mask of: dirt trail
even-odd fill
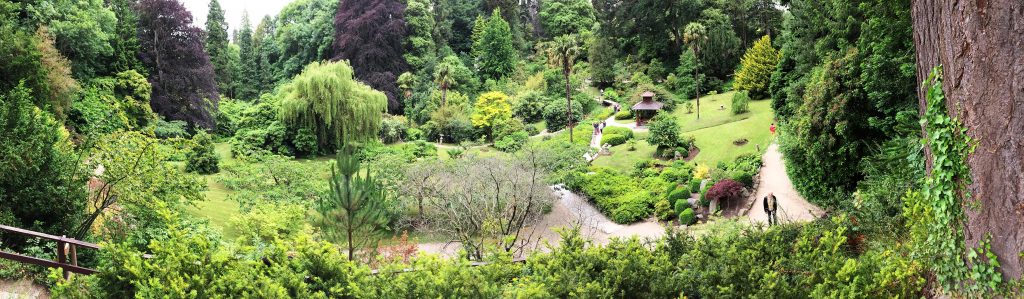
[[[755,199],[752,206],[747,215],[752,223],[767,223],[767,215],[763,209],[763,198],[772,191],[778,200],[778,221],[782,223],[810,221],[824,214],[822,209],[810,203],[796,191],[786,172],[785,165],[777,143],[772,143],[768,148],[762,159],[764,164],[759,173],[760,184],[755,192]]]
[[[530,242],[527,246],[528,250],[547,251],[546,244],[557,245],[561,238],[556,230],[560,228],[568,228],[579,224],[581,231],[581,235],[597,244],[607,244],[613,238],[625,238],[636,236],[642,239],[654,239],[661,238],[664,234],[664,227],[653,219],[626,225],[614,223],[583,197],[555,185],[553,192],[558,196],[551,211],[533,226],[524,230],[529,236]],[[459,243],[422,243],[417,246],[421,253],[439,254],[443,256],[455,256],[460,247]]]

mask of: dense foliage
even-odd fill
[[[768,91],[770,78],[778,63],[780,54],[772,46],[770,37],[766,35],[755,43],[744,55],[737,71],[735,75],[733,87],[737,90],[742,90],[750,92],[752,97],[756,99],[760,99],[768,97]]]
[[[179,2],[172,0],[143,0],[138,3],[139,23],[140,56],[143,64],[152,70],[149,79],[152,86],[151,103],[154,111],[169,119],[187,121],[190,125],[209,129],[214,129],[214,114],[219,98],[214,72],[209,56],[204,50],[203,31],[191,25],[192,15]]]
[[[325,152],[332,152],[350,142],[363,142],[376,137],[380,129],[381,115],[385,110],[387,101],[384,94],[354,80],[352,68],[345,62],[334,62],[330,63],[312,63],[300,74],[284,87],[284,97],[281,104],[281,118],[296,127],[309,129],[317,138],[319,149]]]
[[[355,76],[373,88],[381,91],[386,95],[388,102],[388,111],[395,114],[402,112],[403,104],[400,100],[400,93],[396,83],[397,77],[408,69],[405,59],[403,58],[404,46],[403,40],[407,30],[405,20],[403,19],[406,6],[403,1],[391,0],[359,0],[355,1],[340,1],[334,21],[335,35],[334,46],[336,53],[335,59],[348,60],[355,72]]]

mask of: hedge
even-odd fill
[[[629,139],[625,136],[617,134],[604,134],[602,137],[601,141],[602,147],[604,144],[608,144],[612,146],[615,146],[623,144]]]
[[[606,134],[616,134],[624,136],[628,139],[632,139],[634,137],[633,130],[628,128],[623,127],[619,127],[609,126],[604,129],[603,133]]]
[[[687,208],[679,214],[679,220],[680,224],[685,225],[691,225],[695,223],[696,221],[696,216],[694,210],[691,208]]]

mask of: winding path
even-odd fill
[[[603,245],[608,243],[613,238],[625,238],[636,236],[642,239],[658,239],[664,235],[664,227],[653,218],[631,224],[625,225],[615,223],[604,215],[584,197],[558,186],[553,186],[552,190],[557,197],[551,212],[545,215],[534,225],[523,230],[531,237],[526,249],[544,251],[548,250],[546,244],[557,245],[562,237],[555,231],[561,228],[568,228],[578,224],[581,231],[581,235],[597,244]],[[441,243],[424,243],[418,244],[419,252],[424,253],[439,254],[443,256],[455,256],[460,248],[460,244],[453,242]]]
[[[778,221],[784,223],[810,221],[823,215],[824,211],[820,208],[810,203],[797,192],[787,174],[785,165],[777,143],[772,143],[768,148],[762,159],[763,165],[759,173],[759,185],[754,194],[755,196],[747,215],[751,223],[767,224],[767,215],[763,209],[763,198],[770,192],[774,193],[778,201]]]

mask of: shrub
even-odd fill
[[[689,191],[692,193],[698,193],[701,191],[700,188],[702,180],[702,179],[694,177],[690,180],[689,185]]]
[[[606,134],[616,134],[621,135],[626,137],[626,139],[632,139],[634,136],[632,129],[621,127],[609,126],[604,129],[603,133]]]
[[[694,210],[691,208],[686,208],[686,209],[682,211],[679,215],[679,220],[680,224],[685,225],[691,225],[695,223],[696,221],[696,216]]]
[[[384,117],[381,123],[380,134],[379,134],[381,141],[387,144],[395,143],[403,140],[408,129],[406,118],[403,116],[389,116]],[[302,128],[308,130],[306,128]]]
[[[461,157],[463,155],[464,151],[461,149],[448,149],[447,152],[449,156],[453,159],[457,159]]]
[[[740,114],[745,113],[749,111],[748,106],[750,99],[747,91],[740,91],[733,94],[731,108],[733,114]]]
[[[179,120],[165,121],[162,118],[157,120],[154,130],[154,135],[158,138],[164,139],[168,138],[183,137],[189,137],[188,133],[186,129],[187,123],[183,121]]]
[[[421,129],[417,128],[408,128],[406,132],[407,139],[410,140],[422,140],[425,136],[424,132]]]
[[[746,187],[753,187],[753,181],[752,174],[748,172],[737,170],[733,170],[728,173],[728,177],[732,180],[742,183]]]
[[[624,109],[615,114],[615,119],[618,120],[624,120],[631,119],[632,117],[632,111],[628,109]]]
[[[631,192],[616,198],[613,201],[617,204],[611,211],[611,215],[610,216],[613,221],[620,224],[625,224],[635,222],[641,220],[651,214],[651,205],[649,202],[649,195],[645,192]]]
[[[686,209],[690,209],[690,203],[686,200],[679,200],[674,203],[674,210],[677,214],[682,212]]]
[[[526,125],[524,129],[526,129],[525,130],[529,136],[533,136],[539,134],[541,130],[539,128],[537,125]]]
[[[680,129],[675,117],[667,113],[659,112],[658,114],[648,125],[650,133],[648,137],[648,142],[660,148],[675,148],[679,143],[679,133]]]
[[[186,167],[186,171],[190,172],[194,172],[202,174],[211,174],[219,172],[219,157],[216,155],[211,137],[204,131],[200,130],[193,138],[194,145],[187,156],[188,161]]]
[[[674,205],[681,201],[684,202],[692,195],[689,191],[690,190],[682,189],[676,189],[668,195],[667,199],[671,202],[670,203]]]
[[[699,165],[695,168],[693,177],[697,179],[703,179],[707,178],[709,173],[710,173],[710,168],[707,166],[702,164],[700,165]]]
[[[299,128],[296,132],[293,142],[295,146],[296,150],[299,154],[313,156],[317,155],[319,150],[317,142],[316,135],[311,131],[307,128]]]
[[[554,100],[547,104],[544,111],[544,118],[547,124],[548,132],[554,132],[563,129],[568,125],[567,116],[568,113],[565,101],[563,100]],[[572,112],[573,122],[578,124],[582,119],[584,113],[582,104],[577,101],[573,101],[572,106]]]
[[[636,149],[636,140],[632,139],[631,139],[627,141],[627,150],[630,151],[635,151]]]
[[[528,134],[524,131],[521,131],[505,136],[498,140],[494,143],[494,147],[501,151],[506,152],[515,152],[522,148],[528,140]]]
[[[612,116],[613,116],[614,112],[613,108],[608,107],[601,110],[599,113],[595,114],[593,118],[597,121],[602,121],[607,119]]]
[[[671,204],[668,199],[663,199],[659,201],[655,204],[654,212],[656,216],[659,220],[664,221],[670,220],[675,214],[671,208]]]
[[[526,122],[531,123],[542,120],[544,116],[545,106],[550,100],[544,97],[543,93],[532,91],[518,96],[515,101],[513,108],[513,114]]]
[[[617,134],[604,134],[602,137],[601,142],[602,146],[605,144],[610,144],[608,145],[615,146],[620,145],[626,142],[627,141],[627,137]]]
[[[723,205],[729,202],[740,199],[743,194],[744,188],[742,184],[730,179],[725,179],[714,184],[706,193],[707,200],[712,201],[716,200]]]

